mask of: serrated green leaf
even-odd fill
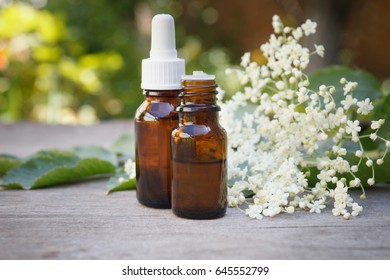
[[[135,143],[134,134],[132,133],[125,133],[127,134],[123,134],[116,139],[111,148],[111,150],[119,155],[122,155],[130,158],[134,158],[135,156]]]
[[[8,171],[22,163],[22,160],[15,156],[6,154],[1,154],[0,157],[0,176],[2,176],[8,172]]]
[[[122,178],[127,178],[128,176],[124,171],[122,168],[119,172],[110,178],[107,184],[107,194],[109,194],[112,192],[129,190],[133,190],[136,189],[136,179],[134,178],[129,180],[122,183],[119,183],[119,179]]]
[[[367,72],[360,70],[354,70],[345,66],[335,65],[333,66],[327,67],[315,72],[309,76],[310,84],[309,88],[317,92],[319,88],[323,84],[328,86],[332,85],[335,86],[336,92],[334,98],[337,104],[340,105],[340,103],[343,98],[343,87],[340,83],[340,79],[344,77],[349,81],[357,82],[358,86],[353,92],[354,97],[360,100],[367,98],[369,98],[374,101],[382,96],[380,89],[380,86],[376,78]]]
[[[86,153],[81,156],[72,151],[50,150],[52,151],[42,151],[37,153],[24,163],[8,172],[4,178],[2,185],[8,188],[15,188],[32,189],[52,186],[58,184],[71,182],[92,177],[113,174],[115,171],[116,166],[110,160],[100,159],[98,154],[93,157],[86,157]],[[103,153],[105,158],[110,158],[107,153]]]

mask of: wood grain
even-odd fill
[[[363,215],[347,221],[340,217],[333,217],[330,210],[322,214],[311,214],[303,211],[260,220],[251,220],[238,209],[228,209],[226,217],[216,220],[197,221],[178,218],[169,211],[146,208],[138,204],[134,191],[120,192],[105,196],[105,179],[91,182],[80,183],[30,191],[8,190],[0,190],[0,259],[390,259],[390,186],[378,186],[367,190],[367,200],[361,203],[365,207]],[[39,149],[56,147],[65,148],[80,144],[92,144],[109,146],[119,134],[132,129],[132,122],[114,121],[90,127],[49,126],[27,123],[8,125],[0,124],[0,153],[11,153],[25,156]],[[357,197],[361,194],[357,190],[352,196]]]

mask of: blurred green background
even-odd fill
[[[314,43],[325,45],[325,59],[313,59],[308,71],[312,71],[330,64],[343,64],[369,71],[381,81],[383,92],[390,92],[390,53],[388,49],[390,42],[390,0],[328,0],[247,0],[243,1],[205,0],[131,0],[123,1],[101,0],[28,0],[22,1],[0,0],[0,122],[13,122],[22,120],[68,124],[89,124],[113,118],[131,118],[143,99],[140,83],[141,60],[149,56],[151,18],[158,13],[169,13],[175,17],[177,44],[180,57],[186,59],[188,74],[194,70],[203,70],[211,74],[216,74],[218,83],[230,94],[236,90],[238,82],[224,74],[227,67],[238,64],[243,53],[250,50],[254,59],[260,63],[264,62],[258,47],[266,41],[272,31],[271,20],[273,14],[279,14],[286,24],[297,26],[308,18],[318,21],[317,34],[309,38],[304,44],[311,47]]]

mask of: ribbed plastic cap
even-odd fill
[[[173,17],[167,14],[159,14],[154,16],[152,22],[152,36],[151,43],[150,58],[142,60],[142,77],[141,88],[148,90],[167,90],[180,89],[181,85],[181,77],[185,72],[185,61],[177,57],[175,38],[175,30]]]

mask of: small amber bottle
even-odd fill
[[[171,208],[171,178],[172,176],[170,154],[170,137],[172,130],[178,125],[178,116],[175,110],[180,103],[180,97],[179,99],[180,90],[169,90],[161,91],[145,90],[144,92],[146,99],[142,105],[137,109],[135,120],[136,164],[137,199],[140,203],[146,206],[157,208]]]
[[[171,181],[172,175],[171,164],[170,137],[172,130],[178,125],[178,114],[175,110],[180,103],[180,91],[181,85],[180,78],[185,72],[184,60],[177,57],[175,38],[174,21],[171,15],[159,14],[152,19],[152,37],[150,58],[142,60],[142,80],[141,87],[144,91],[146,99],[137,110],[135,117],[136,174],[137,198],[140,203],[147,206],[157,208],[171,208]]]
[[[227,138],[225,130],[220,125],[218,119],[218,112],[220,108],[216,103],[216,86],[214,75],[207,75],[200,71],[196,71],[190,76],[182,76],[182,102],[178,108],[179,116],[179,126],[172,131],[171,145],[173,178],[172,176],[172,209],[176,216],[193,219],[210,219],[222,217],[226,214],[227,200],[227,168],[226,164],[227,150]]]

